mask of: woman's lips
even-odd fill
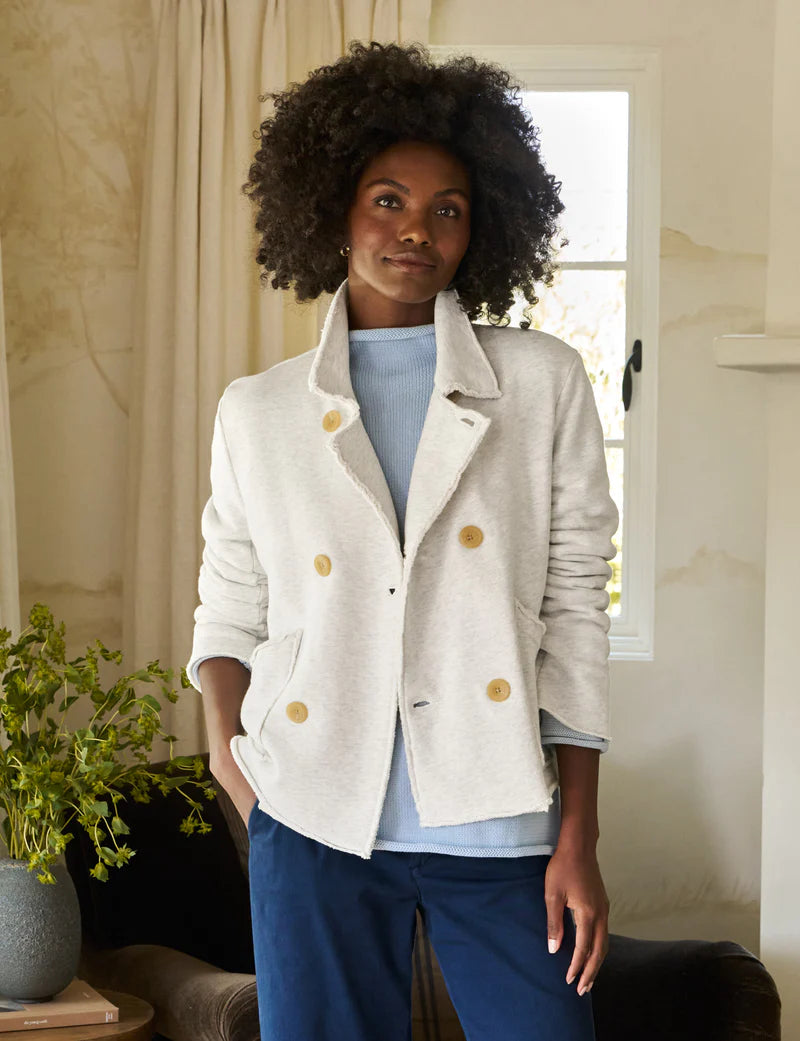
[[[396,260],[387,256],[386,260],[391,264],[399,269],[409,273],[417,273],[430,272],[434,270],[434,266],[426,264],[418,263],[402,260]]]

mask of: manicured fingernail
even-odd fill
[[[576,976],[576,974],[572,974],[572,975],[567,976],[566,981],[569,986],[572,983]]]
[[[557,947],[557,942],[554,938],[549,938],[548,943],[549,953],[556,953]]]

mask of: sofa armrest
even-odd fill
[[[780,1041],[781,1002],[774,979],[757,956],[735,941],[673,940],[646,940],[609,932],[609,948],[592,992],[597,1039],[644,1039],[656,1041]]]
[[[82,954],[79,975],[94,987],[114,989],[132,994],[147,1001],[155,1010],[154,1029],[172,1041],[259,1041],[260,1034],[255,976],[224,971],[206,962],[168,947],[140,943],[113,950],[97,950],[85,946]]]

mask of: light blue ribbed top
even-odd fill
[[[396,511],[402,544],[407,496],[414,459],[433,388],[436,354],[435,328],[433,323],[425,325],[357,330],[349,330],[350,379],[361,410],[361,418],[384,471]],[[413,798],[408,772],[402,728],[398,710],[392,763],[375,845],[376,850],[425,851],[474,856],[517,856],[553,853],[558,840],[561,819],[558,788],[549,810],[458,825],[422,827]],[[544,710],[539,710],[542,744],[567,743],[607,750],[607,741],[569,729]]]

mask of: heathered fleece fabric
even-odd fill
[[[432,391],[436,357],[435,327],[433,323],[416,326],[350,330],[350,379],[361,408],[361,416],[386,476],[396,511],[402,543],[406,502],[413,461]],[[473,856],[519,856],[554,852],[560,829],[559,789],[549,810],[464,824],[422,828],[413,799],[401,725],[398,711],[391,771],[374,849],[424,851]],[[610,747],[608,741],[568,728],[544,709],[540,711],[542,745],[562,743],[596,748],[602,753]]]
[[[402,542],[407,494],[414,458],[433,387],[436,353],[435,326],[428,325],[351,330],[349,334],[351,383],[361,408],[361,417],[384,470],[394,503]],[[391,772],[374,848],[378,849],[425,851],[474,856],[518,856],[554,852],[560,828],[560,805],[556,788],[550,810],[463,824],[422,828],[412,795],[402,731],[398,712]],[[542,744],[568,743],[608,751],[608,741],[566,727],[545,710],[540,710]]]
[[[347,278],[334,294],[317,347],[229,384],[218,404],[211,449],[211,495],[202,514],[203,552],[192,651],[186,670],[206,655],[247,659],[253,673],[240,710],[243,732],[231,738],[231,752],[267,814],[305,836],[369,860],[385,805],[399,711],[413,801],[423,827],[458,826],[549,810],[558,784],[555,750],[541,743],[539,712],[544,709],[572,729],[610,742],[607,587],[619,514],[610,492],[602,426],[588,375],[577,350],[544,331],[471,324],[454,289],[437,293],[433,314],[436,348],[433,388],[411,468],[401,543],[396,506],[350,379]]]

